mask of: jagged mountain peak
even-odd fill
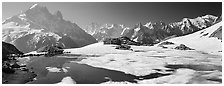
[[[62,13],[58,10],[58,11],[53,14],[60,19],[63,19]]]
[[[35,4],[31,6],[25,13],[27,13],[34,12],[34,13],[41,12],[49,13],[48,9],[46,9],[48,8],[44,6],[40,6],[39,4]],[[35,12],[35,11],[36,11],[37,12]]]
[[[143,26],[141,22],[140,22],[135,25],[138,27],[142,27]]]
[[[111,37],[113,38],[120,37],[120,36],[122,33],[124,29],[128,29],[124,26],[126,25],[120,24],[100,24],[93,22],[84,29],[86,32],[90,34],[99,41],[101,41],[105,38]]]
[[[80,47],[93,43],[97,42],[96,41],[92,36],[88,34],[77,25],[77,24],[63,19],[62,13],[60,11],[56,11],[55,14],[51,14],[48,10],[47,7],[41,6],[37,4],[35,4],[32,6],[27,10],[19,14],[14,16],[7,19],[2,23],[3,29],[2,37],[3,41],[8,42],[13,44],[17,47],[24,52],[29,52],[39,48],[45,45],[52,44],[56,44],[54,43],[58,42],[66,48],[71,48]]]
[[[207,15],[203,16],[191,19],[192,18],[184,18],[180,21],[179,22],[175,22],[167,24],[166,24],[163,22],[162,21],[154,23],[150,22],[147,23],[142,26],[142,24],[140,23],[136,24],[132,29],[128,30],[125,31],[126,35],[123,35],[129,37],[132,39],[136,39],[136,41],[150,43],[149,41],[151,41],[151,43],[153,43],[158,40],[162,40],[167,37],[174,35],[177,36],[181,36],[193,33],[197,31],[201,30],[205,28],[207,28],[215,24],[216,21],[218,20],[216,16],[210,15]]]
[[[97,28],[99,27],[93,27],[86,29],[86,32],[88,32],[92,35],[97,39],[101,39],[109,37],[117,37],[115,36],[111,36],[111,31],[112,33],[117,35],[121,30],[120,31],[117,29],[123,29],[120,35],[121,36],[126,36],[132,39],[141,39],[138,41],[147,41],[151,40],[151,42],[164,39],[166,37],[175,35],[176,36],[180,36],[190,34],[194,32],[198,31],[211,26],[214,25],[217,20],[221,21],[221,17],[220,19],[217,19],[217,17],[212,15],[203,15],[205,16],[201,16],[194,18],[188,18],[186,17],[182,19],[178,22],[175,22],[166,24],[165,22],[161,21],[155,22],[151,22],[149,21],[148,23],[142,24],[142,22],[140,22],[136,24],[132,27],[131,28],[127,28],[123,26],[122,28],[117,28],[114,30],[115,27],[113,27],[117,25],[113,24],[109,24],[99,25],[100,29]]]
[[[190,18],[183,18],[182,21],[184,23],[190,22]]]
[[[149,28],[152,24],[152,22],[149,22],[144,25],[145,26]]]
[[[202,16],[202,18],[209,18],[216,19],[218,17],[211,15],[204,15],[206,16]]]

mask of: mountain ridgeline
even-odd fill
[[[53,45],[59,46],[63,48],[77,48],[104,40],[106,38],[117,38],[121,36],[125,36],[134,41],[143,44],[153,44],[158,43],[169,38],[177,36],[181,36],[193,33],[200,30],[207,28],[217,23],[222,21],[222,17],[218,17],[210,15],[206,15],[201,17],[198,17],[193,19],[187,18],[183,18],[182,21],[166,24],[163,22],[159,22],[155,23],[149,22],[145,24],[140,23],[135,25],[131,28],[121,24],[102,24],[92,23],[86,28],[81,29],[78,25],[72,22],[64,20],[61,12],[57,11],[53,14],[50,13],[47,8],[39,5],[35,4],[27,10],[9,18],[2,22],[2,41],[13,44],[21,51],[25,53],[36,50],[44,46],[55,46]],[[212,36],[217,37],[221,40],[221,26],[220,29],[215,32]]]
[[[61,12],[59,11],[58,11],[53,14],[50,13],[46,7],[43,7],[39,5],[36,4],[34,5],[24,12],[22,12],[19,14],[9,18],[4,21],[3,20],[2,27],[3,27],[2,32],[2,41],[10,43],[14,45],[21,51],[25,53],[39,49],[41,47],[48,45],[56,45],[60,46],[64,48],[75,48],[80,47],[97,42],[95,38],[94,38],[83,30],[76,24],[69,21],[64,20]]]
[[[85,28],[85,31],[90,34],[94,37],[99,41],[103,40],[105,38],[111,38],[116,37],[125,36],[137,42],[144,44],[153,44],[158,43],[166,39],[177,36],[181,36],[193,33],[200,30],[207,28],[223,20],[221,19],[223,18],[210,15],[204,15],[206,16],[199,17],[192,19],[188,18],[184,18],[181,20],[183,21],[166,24],[163,22],[158,22],[154,23],[150,22],[143,25],[142,23],[137,24],[133,27],[131,28],[123,26],[125,25],[112,24],[108,27],[107,25],[109,24],[103,25],[93,23]]]
[[[105,24],[103,25],[95,23],[91,23],[88,27],[87,25],[87,28],[84,28],[85,31],[93,36],[96,40],[101,41],[105,39],[106,38],[115,38],[119,37],[119,36],[124,33],[122,33],[123,29],[127,28],[129,27],[124,27],[124,25],[114,24]]]

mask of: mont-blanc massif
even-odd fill
[[[189,14],[178,13],[179,9],[182,11],[195,10],[198,6],[194,9],[190,8],[182,9],[181,5],[172,13],[180,16],[171,15],[168,11],[151,17],[158,19],[156,20],[145,18],[147,22],[144,20],[136,20],[137,22],[129,24],[125,22],[121,24],[116,18],[108,19],[108,21],[117,21],[117,23],[99,22],[100,18],[80,26],[79,20],[85,22],[86,18],[81,17],[74,21],[69,20],[66,16],[74,16],[79,13],[84,15],[82,16],[94,16],[94,13],[98,13],[104,19],[101,9],[107,9],[104,14],[110,14],[109,17],[118,16],[120,14],[112,13],[122,9],[111,9],[117,7],[124,7],[127,12],[123,20],[132,15],[153,14],[152,10],[160,11],[156,6],[163,6],[166,8],[167,3],[137,2],[128,3],[114,2],[94,3],[90,2],[86,4],[85,2],[80,3],[74,2],[57,5],[62,2],[47,5],[42,3],[30,3],[28,8],[26,8],[20,12],[14,12],[13,16],[9,16],[5,10],[10,11],[9,9],[21,8],[23,3],[9,2],[4,2],[2,15],[7,15],[2,22],[2,83],[5,84],[222,84],[222,12],[211,11],[211,15],[209,9],[207,14],[202,14],[192,17],[186,17],[187,15],[192,16],[194,11],[189,11]],[[192,8],[196,4],[209,4],[209,7],[205,6],[207,8],[220,11],[222,2],[204,2],[196,3],[192,2],[187,5],[192,4]],[[66,5],[72,9],[72,3],[79,4],[73,6],[79,6],[81,10],[69,10],[70,13],[63,8]],[[173,18],[179,17],[176,20],[169,20],[169,18],[162,19],[157,16],[169,15]],[[140,7],[145,5],[144,9],[146,9],[150,12],[139,12],[138,7]],[[111,4],[109,5],[104,5],[105,8],[97,8],[100,10],[94,10],[96,3],[98,7],[102,4]],[[52,10],[55,6],[61,6],[62,8],[54,12]],[[136,4],[136,9],[126,8],[135,4]],[[147,3],[151,6],[155,4],[154,8],[147,8]],[[188,2],[180,3],[172,2],[173,4],[183,4]],[[14,5],[14,8],[7,8],[7,4],[8,6]],[[128,13],[130,11],[136,12],[132,14]],[[83,14],[87,11],[89,11],[89,14]],[[199,13],[201,11],[195,11],[195,13]],[[87,6],[86,8],[83,8],[81,6]],[[130,18],[128,22],[132,22]],[[87,5],[94,7],[90,8]],[[213,9],[213,4],[215,5]],[[87,8],[91,10],[86,10]]]

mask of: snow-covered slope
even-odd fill
[[[103,40],[105,38],[110,38],[108,37],[115,38],[120,37],[124,29],[125,29],[129,28],[124,26],[125,25],[119,24],[103,24],[91,23],[91,24],[87,26],[88,27],[84,29],[86,32],[90,34],[99,41]]]
[[[112,70],[121,71],[127,74],[131,74],[137,76],[144,76],[148,77],[141,80],[135,80],[139,83],[147,83],[156,84],[167,83],[171,84],[202,83],[221,83],[217,80],[222,80],[221,75],[222,56],[218,55],[206,54],[200,51],[194,50],[189,51],[181,50],[169,49],[165,49],[155,46],[130,46],[134,51],[126,50],[119,50],[115,49],[114,45],[105,45],[101,42],[86,46],[81,48],[69,49],[65,49],[66,52],[72,52],[69,54],[78,54],[87,58],[77,62],[81,64],[87,64],[96,67],[108,69]],[[119,82],[109,81],[105,83],[130,83],[128,82]],[[160,76],[156,74],[165,74],[165,76]],[[87,54],[90,57],[86,57]],[[153,76],[158,76],[156,78]]]
[[[185,45],[195,49],[198,50],[207,52],[212,53],[218,53],[218,51],[221,55],[222,49],[222,22],[220,22],[212,26],[207,28],[194,33],[188,35],[175,38],[174,38],[167,40],[167,41],[179,44],[185,44]]]
[[[63,47],[66,48],[71,48],[80,47],[93,43],[97,42],[96,41],[92,36],[88,34],[83,30],[76,24],[69,21],[64,20],[60,11],[55,12],[57,13],[51,14],[46,7],[43,7],[39,5],[36,4],[32,6],[27,10],[26,11],[14,16],[7,19],[2,23],[2,31],[3,31],[2,35],[3,41],[10,43],[14,45],[20,50],[23,52],[29,52],[37,49],[43,46],[48,45],[54,45],[58,44]]]

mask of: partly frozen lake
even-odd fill
[[[127,81],[133,83],[137,83],[138,80],[154,78],[167,75],[171,75],[169,74],[167,74],[153,73],[149,75],[143,76],[136,76],[131,74],[127,74],[123,72],[119,71],[100,68],[95,67],[84,64],[80,64],[76,62],[78,57],[74,59],[72,59],[72,57],[67,58],[58,56],[53,56],[55,57],[36,57],[32,62],[28,64],[28,68],[34,71],[38,75],[34,81],[28,83],[37,84],[49,84],[58,83],[65,77],[71,77],[71,78],[75,83],[80,84],[97,84],[109,81],[122,82]]]
[[[200,83],[207,84],[205,83],[214,84],[222,83],[222,56],[218,55],[214,55],[199,51],[191,50],[186,50],[164,49],[159,47],[151,46],[132,46],[133,51],[127,50],[118,50],[114,49],[114,45],[104,45],[101,43],[97,43],[82,48],[70,49],[64,50],[67,52],[72,52],[69,54],[67,54],[50,57],[37,57],[23,58],[22,63],[27,63],[27,67],[32,71],[37,74],[37,76],[34,81],[28,83],[50,84],[57,83],[69,83],[86,84],[109,83],[135,83],[139,84],[144,83],[163,84],[167,83],[174,84],[187,84]]]

